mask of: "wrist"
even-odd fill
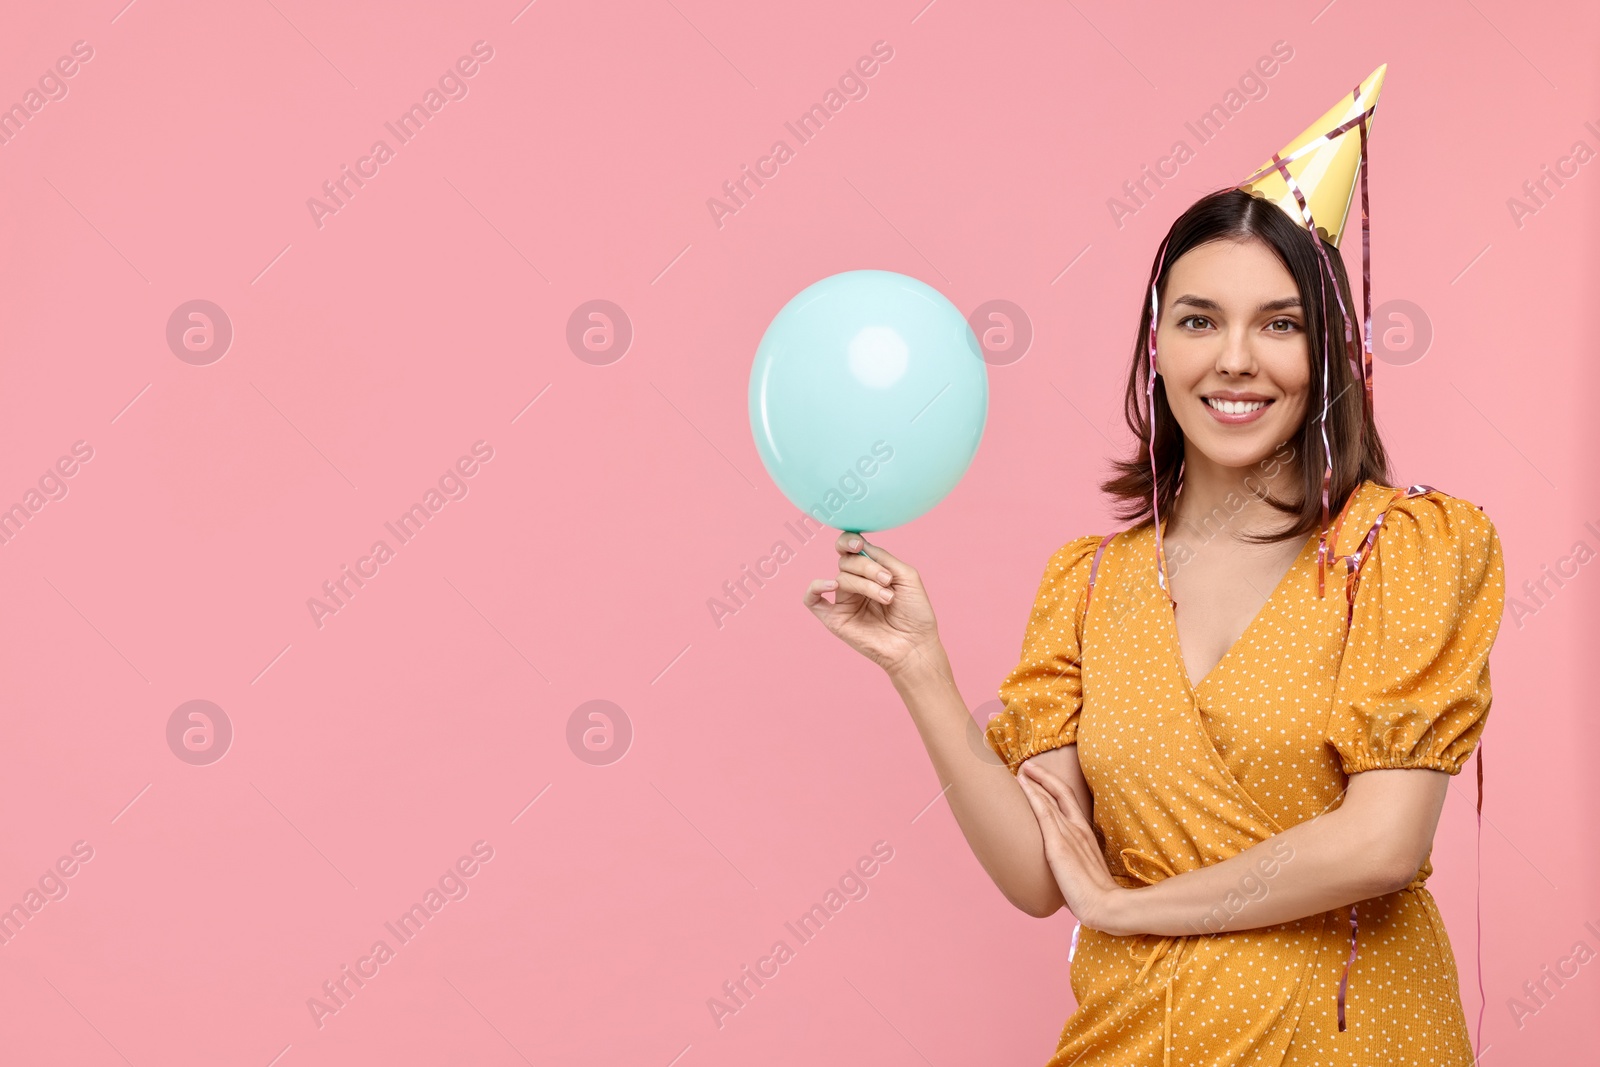
[[[1136,890],[1118,887],[1105,892],[1094,908],[1092,915],[1078,918],[1084,925],[1112,936],[1130,936],[1144,932],[1137,921],[1138,899]]]
[[[934,634],[926,640],[913,646],[910,652],[895,664],[887,668],[886,672],[897,689],[903,690],[922,687],[930,683],[941,685],[948,684],[951,673],[951,669],[947,655],[938,636]]]

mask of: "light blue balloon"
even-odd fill
[[[769,475],[790,501],[824,525],[855,533],[897,527],[927,512],[948,494],[967,470],[981,440],[987,412],[987,369],[978,340],[961,312],[938,291],[913,277],[880,270],[855,270],[826,277],[798,293],[773,319],[757,348],[749,386],[749,412],[756,445]]]

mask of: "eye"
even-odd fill
[[[1294,320],[1287,318],[1281,318],[1269,323],[1269,332],[1288,333],[1292,332],[1300,328],[1299,324]],[[1270,329],[1278,326],[1284,326],[1288,329]]]
[[[1190,315],[1178,321],[1178,325],[1182,327],[1191,322],[1197,320],[1203,322],[1209,323],[1210,320],[1201,315]]]

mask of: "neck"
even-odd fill
[[[1182,488],[1174,504],[1167,528],[1169,535],[1209,538],[1219,533],[1235,538],[1247,535],[1261,535],[1283,528],[1287,517],[1264,502],[1261,497],[1269,493],[1275,498],[1295,501],[1300,497],[1298,468],[1276,453],[1257,463],[1243,467],[1223,466],[1192,449],[1186,457]]]

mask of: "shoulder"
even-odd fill
[[[1457,613],[1495,610],[1503,595],[1504,577],[1503,551],[1494,524],[1483,508],[1471,500],[1424,485],[1383,488],[1382,505],[1370,543],[1354,548],[1361,555],[1360,564],[1367,564],[1366,555],[1373,555],[1372,567],[1383,575],[1384,598],[1398,603],[1431,604],[1434,611],[1447,611],[1450,604]]]
[[[1056,549],[1048,561],[1045,570],[1045,579],[1048,584],[1076,583],[1080,577],[1085,582],[1098,547],[1103,539],[1103,535],[1093,534],[1072,539]]]
[[[1098,533],[1074,538],[1057,548],[1046,563],[1037,598],[1042,604],[1059,599],[1075,600],[1087,588],[1097,551],[1104,537]]]
[[[1420,548],[1440,550],[1452,545],[1487,549],[1498,546],[1498,534],[1484,507],[1464,497],[1455,496],[1425,484],[1393,486],[1367,480],[1352,493],[1347,516],[1338,533],[1337,554],[1361,555],[1370,550],[1373,541],[1389,542],[1406,541]]]
[[[1435,713],[1416,721],[1425,726],[1446,704],[1468,706],[1463,687],[1482,684],[1481,710],[1488,707],[1487,656],[1498,632],[1505,601],[1504,560],[1492,520],[1476,502],[1425,485],[1375,487],[1382,492],[1374,511],[1373,537],[1358,548],[1359,558],[1347,557],[1346,586],[1351,605],[1347,668],[1372,704],[1357,708],[1359,721],[1398,713],[1412,714],[1418,706]],[[1453,763],[1375,762],[1358,767],[1432,766],[1455,773],[1471,748],[1468,744]],[[1434,709],[1414,702],[1426,691],[1441,701]],[[1400,729],[1385,719],[1384,731]],[[1392,751],[1384,760],[1400,758]],[[1386,736],[1383,747],[1394,747]]]
[[[1482,506],[1467,498],[1453,495],[1427,485],[1415,485],[1403,487],[1385,487],[1388,500],[1381,517],[1384,533],[1379,538],[1392,546],[1401,541],[1414,551],[1447,560],[1452,558],[1464,562],[1475,560],[1486,562],[1500,555],[1499,536],[1492,520]]]
[[[1067,542],[1055,551],[1050,561],[1052,567],[1068,569],[1081,565],[1093,557],[1102,542],[1108,540],[1107,535],[1097,534],[1090,534],[1081,536]]]

